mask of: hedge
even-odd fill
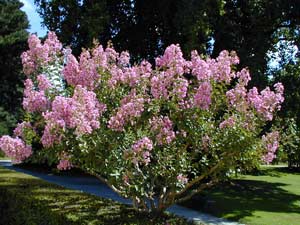
[[[142,214],[136,211],[132,207],[107,199],[101,198],[74,190],[67,189],[54,184],[49,183],[35,177],[1,167],[0,168],[0,224],[7,225],[60,225],[64,224],[71,225],[79,225],[126,224],[131,225],[136,224],[151,225],[155,224],[172,225],[170,224],[182,225],[193,224],[183,219],[167,214],[157,217],[147,214]]]

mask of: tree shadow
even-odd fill
[[[248,216],[252,216],[255,211],[277,212],[284,213],[300,213],[300,206],[295,203],[300,200],[300,195],[291,193],[281,188],[287,185],[283,183],[273,183],[264,181],[244,180],[236,180],[232,182],[223,183],[208,191],[206,191],[183,204],[188,207],[209,213],[221,217],[226,216],[227,219],[237,221]]]
[[[24,204],[25,208],[32,207],[32,210],[26,208],[26,213],[38,213],[38,211],[43,211],[43,213],[39,213],[49,217],[64,218],[64,224],[77,225],[81,225],[88,224],[93,225],[102,224],[106,225],[119,224],[141,224],[145,225],[160,224],[189,224],[183,219],[173,217],[165,214],[155,218],[153,215],[139,213],[130,206],[119,203],[109,199],[105,199],[81,192],[76,190],[66,189],[57,185],[46,182],[34,177],[29,176],[10,170],[5,169],[0,167],[0,192],[5,193],[14,197],[18,203]],[[4,213],[3,207],[8,204],[1,201],[1,195],[0,198],[0,212]],[[14,209],[18,209],[18,207],[13,207]]]

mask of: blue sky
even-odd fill
[[[36,10],[36,6],[34,4],[34,0],[19,0],[25,5],[20,9],[22,10],[26,13],[30,24],[30,29],[27,30],[31,33],[37,33],[38,36],[41,37],[45,36],[47,32],[47,29],[42,27],[41,23],[42,21],[41,17],[39,15]]]

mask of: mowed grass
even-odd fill
[[[300,225],[300,172],[292,172],[284,167],[264,166],[258,175],[246,175],[229,183],[225,183],[218,186],[211,190],[207,191],[201,195],[199,195],[189,201],[184,203],[185,206],[192,208],[234,221],[249,225]]]
[[[112,225],[116,224],[139,225],[147,225],[159,224],[164,225],[168,224],[179,225],[193,224],[182,219],[171,215],[166,214],[155,217],[152,215],[139,213],[130,206],[119,203],[111,200],[98,197],[78,191],[64,188],[60,186],[46,182],[38,178],[29,175],[4,168],[0,166],[0,224],[11,225],[37,224],[58,225],[64,224],[73,225]]]

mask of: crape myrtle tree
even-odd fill
[[[169,45],[163,55],[155,58],[155,66],[146,61],[131,65],[129,52],[118,53],[109,45],[106,49],[97,44],[91,49],[83,51],[77,59],[69,49],[63,49],[55,34],[51,32],[43,44],[34,34],[28,39],[29,50],[22,54],[23,68],[26,75],[23,103],[23,107],[27,114],[24,121],[16,127],[13,138],[6,135],[0,138],[0,148],[17,163],[26,160],[32,153],[32,142],[41,142],[48,158],[58,162],[57,167],[61,170],[76,167],[94,175],[122,196],[130,198],[137,209],[149,212],[161,212],[171,205],[185,200],[229,176],[237,165],[244,162],[248,167],[259,161],[272,162],[278,147],[279,133],[275,128],[266,133],[262,131],[266,122],[272,121],[283,100],[283,85],[277,82],[272,89],[268,87],[260,92],[255,87],[247,90],[247,85],[251,78],[248,69],[234,70],[239,61],[235,52],[222,51],[216,59],[200,57],[197,51],[192,51],[190,60],[184,58],[179,45]]]

